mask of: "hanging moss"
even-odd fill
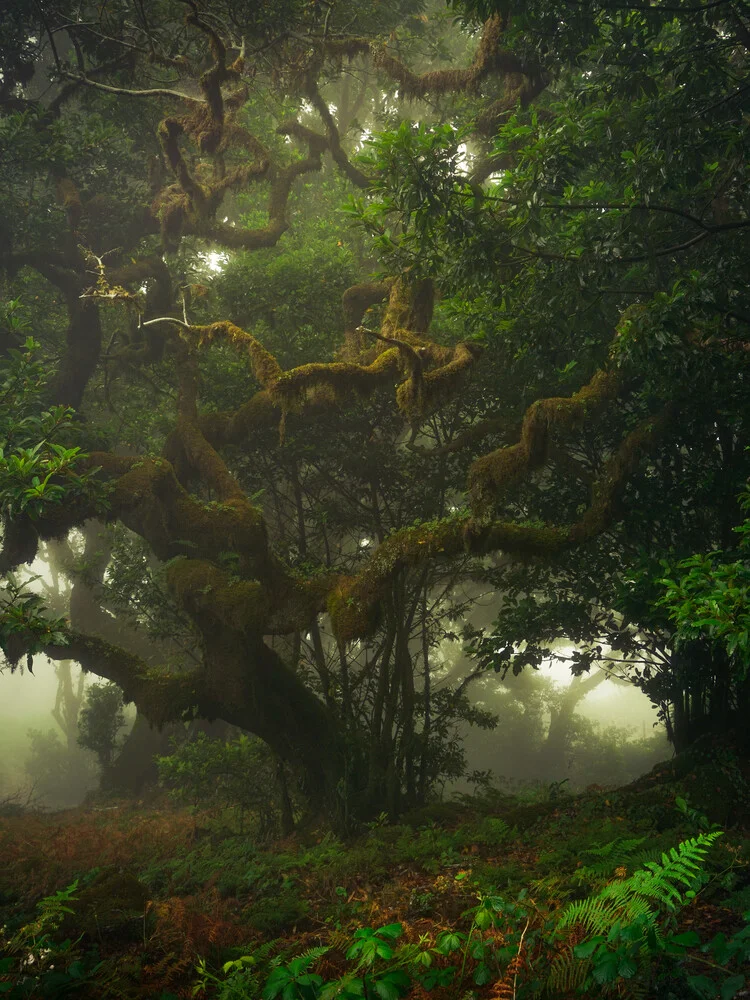
[[[169,185],[160,192],[153,201],[151,207],[151,215],[159,221],[162,245],[165,250],[175,250],[182,234],[186,214],[189,208],[189,199],[186,193],[177,185]]]
[[[337,403],[346,402],[357,396],[369,396],[378,386],[391,384],[401,371],[400,353],[396,347],[383,351],[369,366],[349,362],[311,363],[282,373],[270,391],[270,398],[285,411],[300,409],[313,389],[330,388]]]
[[[83,208],[78,188],[72,180],[66,177],[58,177],[56,184],[56,191],[58,199],[66,213],[68,224],[72,230],[76,230],[80,222],[83,212]]]
[[[440,349],[435,346],[420,351],[420,356],[425,360],[438,357],[443,363],[435,369],[422,372],[401,385],[397,391],[397,402],[400,410],[408,420],[415,423],[429,416],[442,406],[454,395],[460,384],[462,378],[482,354],[481,345],[461,343],[454,350]]]
[[[419,99],[427,96],[459,92],[476,92],[483,79],[494,73],[502,75],[527,73],[527,68],[515,53],[499,48],[505,28],[505,19],[500,15],[493,15],[485,23],[482,35],[472,64],[467,69],[430,71],[420,75],[414,73],[384,47],[372,50],[373,64],[398,82],[400,93],[408,99]]]

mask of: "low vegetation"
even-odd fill
[[[728,746],[698,749],[689,761],[665,763],[627,787],[569,795],[556,784],[515,796],[496,791],[431,804],[393,824],[383,815],[344,841],[309,817],[301,817],[296,833],[281,840],[239,832],[233,809],[148,808],[122,803],[60,814],[8,816],[0,824],[2,933],[0,993],[10,997],[124,997],[312,1000],[339,997],[515,998],[592,996],[728,999],[742,994],[750,951],[750,778]],[[731,814],[716,788],[724,773],[737,783]]]

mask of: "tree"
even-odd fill
[[[79,716],[79,745],[85,749],[93,751],[97,756],[101,770],[105,775],[111,766],[118,747],[118,736],[125,723],[123,708],[122,695],[116,684],[93,684],[86,690],[85,701]]]
[[[472,577],[517,594],[568,586],[581,610],[595,589],[606,613],[645,553],[689,553],[697,536],[730,537],[736,490],[747,474],[746,233],[746,92],[747,24],[731,4],[670,4],[468,3],[460,8],[466,29],[449,33],[447,11],[415,2],[256,5],[187,3],[184,22],[167,3],[133,11],[126,0],[103,9],[47,5],[42,16],[16,6],[2,56],[7,240],[2,262],[10,291],[40,296],[30,320],[57,368],[50,399],[88,416],[66,439],[84,449],[43,470],[22,465],[6,502],[3,571],[34,558],[40,539],[59,538],[98,515],[136,535],[146,559],[141,575],[164,593],[163,603],[198,647],[155,664],[110,638],[43,621],[38,604],[7,603],[2,641],[12,661],[30,650],[72,659],[115,684],[156,724],[205,715],[248,729],[305,770],[309,794],[334,811],[363,813],[425,797],[434,715],[431,675],[443,619],[457,612],[461,582]],[[722,718],[745,707],[749,689],[726,664],[705,687]],[[300,294],[275,307],[260,289],[247,301],[239,294],[243,273],[268,283],[283,267]],[[337,331],[323,285],[352,278]],[[348,190],[356,234],[350,238],[323,208],[339,206]],[[320,264],[319,283],[304,294],[286,247],[308,268]],[[102,575],[122,584],[134,552]],[[211,282],[211,254],[230,258],[226,274]],[[635,629],[655,622],[653,602],[645,601]],[[672,673],[664,704],[678,703]],[[465,68],[433,68],[446,56]],[[404,120],[396,96],[419,120]],[[37,489],[32,506],[16,500]]]

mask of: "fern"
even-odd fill
[[[563,911],[557,926],[561,929],[580,922],[593,934],[606,934],[616,922],[631,923],[639,917],[645,918],[653,925],[658,907],[673,910],[683,903],[682,886],[691,886],[702,873],[705,855],[722,831],[714,831],[683,842],[660,855],[660,861],[646,861],[644,866],[627,879],[607,884],[598,895],[571,903]]]
[[[585,854],[592,855],[595,860],[579,869],[575,874],[577,879],[582,882],[600,883],[604,879],[609,879],[616,870],[624,868],[632,871],[642,866],[648,861],[658,860],[661,853],[657,850],[651,849],[637,850],[647,837],[637,838],[618,838],[600,847],[586,849]]]
[[[289,961],[287,967],[295,976],[306,971],[323,957],[330,949],[327,945],[309,948]]]
[[[585,853],[597,857],[614,860],[632,854],[635,848],[645,841],[647,837],[641,837],[637,838],[618,838],[600,847],[594,847],[586,849]]]
[[[580,922],[591,934],[600,935],[607,934],[616,922],[631,922],[640,917],[646,917],[652,924],[655,918],[655,913],[648,901],[636,896],[630,897],[626,887],[621,899],[602,898],[601,894],[571,903],[563,911],[558,926],[559,930]],[[624,887],[628,883],[619,883],[618,887]]]
[[[547,982],[548,986],[554,994],[569,995],[579,991],[584,984],[589,973],[591,963],[587,960],[581,960],[575,957],[571,950],[556,956],[552,963]]]

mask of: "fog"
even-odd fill
[[[99,772],[94,754],[83,750],[67,763],[74,773],[62,785],[59,775],[51,784],[34,780],[33,770],[35,754],[33,734],[54,735],[63,755],[66,736],[53,715],[59,688],[58,667],[44,656],[35,656],[32,671],[21,665],[12,673],[6,665],[0,672],[0,800],[16,795],[25,800],[30,797],[36,805],[48,808],[74,807],[99,786]],[[518,744],[516,753],[508,752],[503,701],[514,702],[515,692],[525,681],[510,675],[498,689],[503,693],[490,704],[499,717],[497,728],[486,731],[466,724],[457,728],[466,748],[467,771],[491,769],[493,784],[553,782],[568,778],[576,786],[586,783],[586,763],[583,777],[575,765],[575,753],[569,753],[563,763],[546,772],[530,770],[526,748]],[[655,739],[650,753],[644,753],[642,759],[649,764],[672,755],[655,707],[637,687],[605,680],[577,703],[574,716],[592,722],[600,734],[614,727],[626,733],[631,742]],[[565,664],[549,663],[536,672],[528,671],[525,683],[552,681],[557,692],[569,690],[574,678]],[[473,790],[465,777],[444,783],[442,797]],[[136,715],[134,705],[125,707],[126,724],[119,735],[121,744],[131,729]],[[475,684],[472,690],[472,704],[489,708],[486,690]],[[634,778],[639,757],[616,774],[616,778]],[[72,664],[70,672],[73,687],[77,687],[81,678],[80,667]],[[591,784],[607,777],[591,761]],[[83,677],[83,691],[101,680],[94,675]],[[543,736],[549,735],[550,713],[543,712]],[[491,673],[484,686],[494,684]]]

